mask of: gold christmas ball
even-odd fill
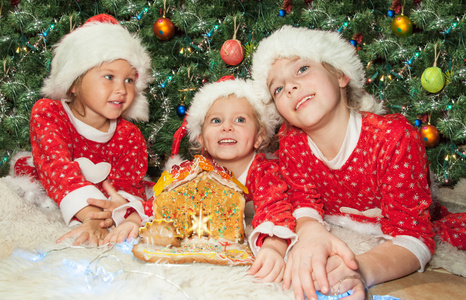
[[[435,126],[428,124],[430,125],[426,125],[422,126],[420,130],[421,136],[423,140],[426,147],[431,147],[435,146],[439,143],[440,137],[439,133]]]
[[[406,37],[410,35],[411,35],[413,29],[413,25],[409,18],[403,15],[397,15],[393,20],[391,26],[391,28],[394,34],[399,37]]]
[[[437,67],[430,67],[426,69],[425,69],[421,77],[421,83],[424,89],[429,92],[432,93],[436,93],[442,90],[445,84],[445,78],[443,73],[441,69]]]
[[[167,18],[163,17],[164,18],[160,18],[154,23],[153,27],[153,31],[157,38],[161,40],[167,40],[171,39],[174,35],[175,31],[175,28],[171,20]]]

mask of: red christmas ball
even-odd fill
[[[440,137],[439,133],[435,126],[431,125],[423,125],[420,130],[421,136],[423,140],[426,147],[432,147],[438,144]]]
[[[225,41],[221,48],[220,53],[222,60],[227,64],[232,66],[237,65],[242,62],[242,61],[244,57],[244,50],[242,45],[240,41],[235,39],[233,39]]]
[[[167,18],[160,18],[154,23],[153,27],[153,31],[157,38],[161,40],[167,40],[171,39],[174,35],[175,31],[175,28],[171,20]]]

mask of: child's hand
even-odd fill
[[[106,228],[111,227],[114,223],[112,216],[113,210],[122,205],[126,204],[128,201],[121,196],[110,183],[107,179],[103,183],[103,187],[110,196],[111,200],[103,200],[91,198],[87,200],[88,204],[98,207],[102,209],[102,211],[93,213],[90,217],[93,219],[97,219],[104,220],[100,224],[101,228]]]
[[[112,243],[122,243],[128,238],[136,239],[138,237],[140,225],[139,227],[139,223],[133,221],[127,219],[122,223],[110,232],[106,237],[103,242],[103,244]]]
[[[331,294],[341,294],[351,290],[353,291],[352,295],[344,298],[349,300],[354,299],[365,299],[365,288],[362,282],[362,275],[357,271],[351,269],[347,267],[345,263],[341,257],[337,255],[333,255],[328,258],[327,263],[326,271],[328,275],[330,290]],[[318,282],[314,279],[314,285],[316,290],[321,290]]]
[[[329,286],[326,269],[328,257],[332,255],[339,255],[350,269],[354,269],[358,268],[353,252],[349,249],[345,243],[330,233],[319,223],[315,220],[310,218],[300,218],[298,221],[297,234],[298,232],[298,242],[294,245],[289,254],[284,276],[284,289],[289,289],[292,282],[294,294],[296,299],[304,299],[304,292],[309,299],[317,299],[314,286],[314,281],[316,281],[322,293],[326,295],[329,291]]]
[[[272,249],[268,248],[261,248],[253,264],[248,273],[251,275],[253,275],[262,282],[276,282],[278,283],[282,281],[285,268],[285,262],[282,256],[276,251]]]
[[[80,226],[72,230],[61,237],[57,241],[58,244],[64,240],[64,239],[77,237],[73,245],[80,245],[88,241],[89,245],[93,246],[97,246],[101,245],[103,240],[108,234],[108,230],[105,228],[101,228],[99,224],[101,220],[86,219]]]
[[[284,257],[288,246],[286,241],[280,238],[274,236],[272,237],[267,237],[264,242],[251,268],[248,273],[255,276],[257,278],[262,282],[277,282],[277,283],[282,281],[285,268],[285,264]]]
[[[103,210],[99,212],[95,212],[90,215],[90,218],[94,220],[100,220],[101,222],[99,223],[102,228],[106,228],[111,227],[114,223],[113,219],[112,218],[112,213],[115,208],[118,207],[114,202],[107,200],[96,199],[92,198],[88,198],[87,201],[89,205],[95,206],[102,209]]]

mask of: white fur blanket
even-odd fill
[[[68,240],[60,244],[54,243],[60,236],[70,230],[63,222],[58,208],[43,194],[38,193],[37,185],[24,178],[12,178],[8,176],[0,179],[0,299],[61,299],[65,297],[72,299],[275,299],[293,299],[293,291],[283,291],[280,284],[266,284],[254,282],[253,277],[247,274],[248,267],[234,267],[205,264],[173,265],[144,263],[133,257],[130,246],[125,244],[102,248],[71,247],[72,241]],[[466,277],[466,253],[440,243],[438,250],[431,263],[432,267],[442,267],[453,273]],[[333,227],[333,232],[344,239],[356,254],[365,251],[374,245],[374,241],[366,236],[344,229]]]

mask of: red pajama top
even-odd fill
[[[316,211],[321,217],[325,215],[348,216],[355,221],[380,225],[382,232],[393,237],[404,235],[411,236],[420,240],[433,252],[435,247],[428,209],[431,203],[431,197],[428,180],[427,158],[424,145],[417,130],[400,114],[381,116],[362,111],[362,127],[356,147],[340,169],[331,169],[314,155],[309,146],[307,134],[295,127],[291,127],[288,132],[280,137],[280,169],[289,187],[289,199],[293,206],[294,211],[301,208],[309,208]],[[367,216],[366,212],[370,212],[375,210],[382,212],[377,216]]]
[[[116,129],[105,138],[101,138],[102,133],[81,122],[80,127],[85,128],[86,136],[97,137],[93,139],[88,139],[79,132],[72,122],[80,122],[77,118],[71,121],[63,106],[62,102],[48,99],[41,99],[33,106],[31,118],[31,144],[33,156],[33,160],[41,182],[49,196],[60,206],[66,223],[81,209],[87,205],[87,198],[106,199],[108,196],[102,188],[102,181],[107,178],[119,193],[137,199],[145,199],[145,191],[141,181],[147,170],[148,160],[145,140],[140,131],[135,125],[121,118],[116,121]],[[86,169],[87,176],[83,175],[82,169]]]
[[[289,248],[297,241],[297,237],[294,232],[296,223],[295,219],[292,214],[292,207],[290,202],[288,201],[286,192],[287,186],[281,175],[277,159],[268,159],[263,152],[255,155],[254,159],[246,171],[247,175],[245,185],[250,193],[245,195],[246,201],[252,201],[254,206],[255,213],[252,222],[253,231],[249,237],[249,245],[256,256],[262,244],[262,241],[265,236],[276,236],[289,241]]]

